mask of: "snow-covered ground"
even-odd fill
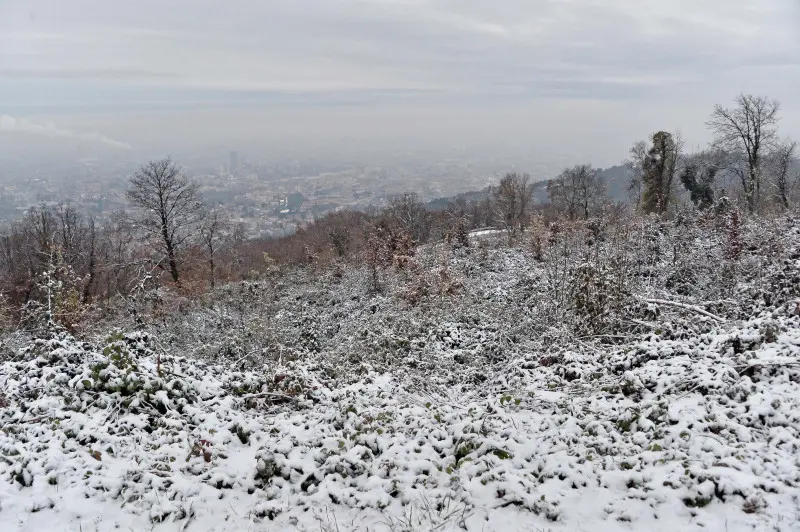
[[[770,304],[754,303],[752,279],[742,277],[735,291],[751,308],[724,302],[718,305],[639,288],[645,302],[629,311],[638,325],[623,335],[574,333],[566,342],[533,330],[535,317],[525,314],[542,274],[527,254],[515,249],[494,249],[478,268],[475,257],[453,257],[451,275],[465,283],[460,299],[432,308],[413,307],[400,314],[389,295],[349,300],[347,278],[338,285],[290,286],[272,299],[279,302],[272,323],[297,323],[304,348],[281,354],[268,367],[239,357],[234,365],[216,356],[183,357],[153,331],[119,333],[85,342],[63,332],[25,343],[0,370],[0,531],[91,530],[391,530],[559,531],[800,530],[800,307],[794,282],[800,273],[799,233],[788,231],[786,250],[759,279],[769,278]],[[189,310],[198,345],[209,346],[212,311]]]

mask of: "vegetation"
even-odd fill
[[[224,206],[205,206],[197,186],[184,176],[180,167],[169,158],[147,162],[131,177],[128,195],[132,213],[120,212],[111,225],[100,227],[69,204],[37,205],[0,237],[0,287],[3,320],[6,326],[36,327],[31,311],[46,307],[49,318],[73,331],[89,323],[91,315],[160,286],[169,286],[189,298],[225,283],[260,279],[289,267],[337,268],[365,263],[370,269],[370,291],[382,292],[382,270],[398,261],[408,265],[415,247],[441,241],[462,247],[470,246],[469,231],[494,227],[505,231],[512,241],[527,232],[533,224],[597,220],[601,225],[626,210],[656,214],[671,220],[690,207],[703,210],[741,204],[749,214],[791,210],[796,201],[798,176],[795,141],[778,139],[779,104],[761,96],[739,95],[733,108],[715,107],[708,125],[716,139],[708,150],[686,155],[680,135],[659,131],[649,141],[634,144],[628,162],[630,203],[607,193],[620,187],[599,177],[601,173],[588,164],[572,166],[546,183],[547,203],[534,203],[535,186],[527,174],[509,173],[481,196],[467,201],[458,198],[430,211],[413,192],[390,198],[384,208],[368,213],[342,211],[329,214],[278,240],[246,240],[225,215]],[[418,266],[407,275],[421,275]]]
[[[28,490],[119,505],[154,524],[203,518],[229,528],[269,519],[282,529],[297,526],[307,508],[348,509],[400,529],[480,528],[485,513],[520,512],[538,527],[556,521],[573,528],[582,519],[636,524],[640,528],[669,521],[714,528],[718,503],[748,527],[795,525],[781,520],[794,511],[800,431],[800,397],[797,346],[800,341],[800,235],[794,186],[794,143],[760,143],[754,174],[721,142],[697,154],[684,154],[679,136],[661,131],[633,148],[629,166],[631,202],[610,197],[602,172],[587,164],[570,167],[545,185],[550,202],[533,202],[538,189],[525,174],[509,173],[473,202],[453,200],[434,212],[411,193],[392,198],[375,212],[334,212],[280,240],[246,241],[218,207],[203,206],[196,188],[169,159],[147,163],[131,180],[132,215],[121,214],[113,225],[100,228],[68,205],[36,206],[0,239],[3,314],[0,350],[0,478],[25,495]],[[32,512],[53,507],[48,499],[36,500]],[[773,194],[754,194],[768,184],[775,185]]]

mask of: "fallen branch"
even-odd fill
[[[35,423],[39,422],[48,418],[48,416],[42,416],[25,420],[21,420],[13,422],[6,423],[0,426],[0,430],[2,430],[11,427],[29,423]]]
[[[788,357],[775,357],[777,358],[764,360],[754,359],[748,360],[746,365],[734,366],[737,371],[742,372],[755,367],[772,367],[789,366],[800,365],[800,359]]]
[[[670,306],[681,308],[692,311],[720,322],[725,322],[725,319],[709,312],[695,305],[660,299],[642,299],[645,303]]]
[[[288,395],[277,393],[267,392],[258,393],[245,395],[238,397],[244,399],[248,399],[264,397],[274,397],[287,400],[293,401],[297,401],[296,398]]]
[[[637,325],[648,328],[657,329],[659,328],[659,326],[655,324],[636,319],[628,319],[627,321],[636,325]]]

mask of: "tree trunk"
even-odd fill
[[[167,221],[163,215],[162,218],[162,224],[161,231],[167,253],[169,269],[172,278],[175,283],[179,283],[179,275],[173,242],[167,229]]]
[[[177,263],[172,252],[170,252],[169,265],[170,273],[174,282],[177,283],[179,282],[179,275],[177,267]]]
[[[210,285],[212,289],[215,287],[215,265],[213,255],[213,251],[211,251],[210,254],[209,262],[210,278]]]
[[[756,171],[754,167],[749,168],[749,173],[746,193],[748,206],[748,211],[751,213],[755,212],[756,208],[757,201],[757,197],[756,193],[757,189],[757,180]]]
[[[88,272],[88,278],[83,291],[82,300],[84,304],[88,302],[91,295],[91,289],[94,283],[96,275],[96,232],[94,222],[92,219],[90,222],[90,232]]]

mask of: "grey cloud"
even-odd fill
[[[124,72],[142,84],[203,88],[259,90],[431,89],[488,92],[497,81],[535,86],[538,77],[560,69],[566,82],[589,71],[591,76],[628,81],[634,87],[651,79],[653,70],[664,74],[661,83],[679,86],[681,81],[702,74],[759,63],[762,57],[787,48],[793,31],[780,0],[767,0],[757,10],[744,0],[677,1],[665,6],[664,2],[616,0],[500,0],[493,2],[438,0],[259,1],[221,2],[209,0],[162,2],[147,0],[133,3],[39,0],[19,12],[11,28],[19,41],[5,62],[14,65],[14,56],[47,49],[48,57],[32,67],[67,77],[70,70],[99,78],[101,70]],[[173,72],[171,80],[154,72]],[[57,45],[45,36],[58,34]],[[33,13],[33,23],[23,15]],[[54,63],[68,65],[56,70]]]
[[[148,79],[175,79],[175,74],[142,70],[127,70],[110,68],[104,69],[100,68],[90,69],[48,69],[0,68],[0,78],[8,80],[13,78],[20,79],[47,79],[92,80],[111,80],[124,81]]]
[[[192,143],[195,139],[278,138],[290,129],[301,141],[320,131],[335,139],[349,131],[370,139],[400,131],[411,138],[425,120],[438,123],[437,139],[464,137],[472,129],[500,144],[552,136],[552,130],[598,154],[600,139],[623,155],[629,142],[655,128],[685,127],[697,143],[705,141],[704,119],[713,104],[729,102],[739,91],[764,93],[784,102],[786,133],[797,136],[800,76],[800,4],[795,0],[447,0],[190,0],[115,2],[94,0],[0,2],[0,99],[9,115],[56,114],[85,117],[89,124],[70,125],[71,130],[99,130],[130,140],[140,148],[149,143]],[[132,120],[136,113],[154,112],[146,125]],[[505,123],[514,119],[518,133],[511,136]]]

